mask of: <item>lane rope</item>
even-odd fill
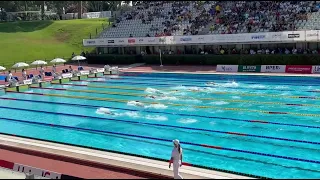
[[[121,110],[146,112],[151,113],[161,114],[176,115],[182,116],[197,117],[213,119],[217,119],[228,120],[244,122],[250,123],[269,124],[287,126],[299,127],[310,128],[320,129],[320,126],[316,126],[297,124],[283,123],[273,122],[261,120],[249,120],[232,118],[220,117],[209,116],[199,115],[189,114],[177,113],[163,112],[147,110],[139,110],[123,108],[119,108],[107,106],[102,106],[86,105],[82,104],[66,103],[58,102],[46,101],[30,100],[24,99],[10,98],[6,98],[0,97],[0,99],[4,100],[21,101],[28,102],[32,102],[48,104],[67,105],[72,106],[76,106],[90,108],[96,109],[99,108],[105,108]]]
[[[283,98],[291,98],[298,99],[296,98],[309,99],[318,100],[320,99],[319,97],[311,96],[291,96],[281,95],[269,94],[265,94],[247,93],[229,92],[209,92],[207,93],[214,94],[219,94],[217,95],[226,94],[235,94],[241,96],[264,96],[276,98],[280,97]],[[118,89],[135,90],[141,90],[143,91],[147,88],[132,88],[124,86],[93,86],[91,85],[87,87],[91,87],[105,88]],[[158,88],[156,89],[163,90],[168,90],[168,88]],[[192,89],[190,92],[197,93],[201,93],[203,92],[196,91],[192,91]],[[85,81],[77,81],[80,82],[87,82]],[[69,84],[63,84],[66,85],[71,85]],[[58,83],[54,83],[52,84],[56,84]],[[88,82],[90,82],[89,80]]]
[[[307,114],[288,112],[273,112],[260,110],[256,110],[239,108],[224,108],[216,106],[191,106],[194,108],[213,109],[218,109],[230,111],[238,111],[255,112],[265,114],[277,114],[288,115],[303,116],[316,117],[320,117],[320,114]],[[39,93],[23,92],[24,94],[31,94],[45,96],[64,97],[69,98],[69,97],[73,98],[82,99],[88,99],[100,101],[120,102],[124,102],[126,103],[129,101],[128,100],[109,98],[99,98],[95,97],[77,96],[65,95],[57,94],[47,94]],[[139,101],[139,102],[147,104],[158,104],[175,106],[179,107],[180,106],[186,106],[183,104],[159,103],[155,102]],[[13,93],[22,93],[22,92],[8,91],[6,92]],[[59,91],[63,91],[65,90],[61,90]]]
[[[134,82],[133,84],[150,84],[158,85],[169,86],[176,85],[178,84],[170,83],[146,83]],[[296,84],[282,83],[277,83],[277,85],[284,85],[297,86],[301,86],[299,85],[295,83]],[[261,83],[250,82],[246,82],[245,84],[256,85],[261,85]],[[119,81],[115,82],[112,83],[122,83],[131,84],[133,83],[129,81],[130,82],[126,81]],[[106,82],[108,81],[90,80],[86,80],[84,81],[93,82]],[[319,84],[306,84],[309,86],[319,86]],[[195,85],[187,84],[183,84],[183,86],[195,86]],[[208,86],[201,85],[197,85],[199,87],[206,87]],[[215,79],[218,81],[223,81],[221,80]],[[116,80],[114,79],[109,79],[112,80]],[[75,81],[77,80],[73,80],[71,81]],[[267,81],[263,81],[261,82],[265,82]],[[301,81],[304,82],[305,84],[305,81]],[[269,83],[271,82],[270,80]]]
[[[275,105],[294,106],[306,106],[320,108],[320,105],[310,104],[301,104],[289,103],[271,102],[256,101],[246,100],[233,100],[229,99],[213,98],[193,98],[197,100],[202,100],[209,101],[214,100],[221,101],[239,103],[246,103],[263,104],[272,105],[277,104]],[[122,92],[111,92],[92,90],[81,90],[75,89],[59,88],[55,88],[33,87],[31,86],[30,88],[40,89],[57,90],[63,90],[73,92],[81,92],[90,93],[105,94],[116,95],[129,96],[140,97],[144,97],[147,95],[145,94],[130,93]],[[174,96],[176,97],[185,99],[191,97],[185,96]]]
[[[193,81],[195,80],[199,82],[217,81],[219,80],[220,81],[226,80],[231,81],[231,79],[236,81],[240,80],[251,80],[270,83],[274,82],[277,83],[285,81],[291,83],[289,82],[296,83],[302,83],[300,82],[307,83],[305,82],[312,83],[316,83],[318,84],[313,84],[318,86],[319,78],[312,78],[315,80],[305,80],[307,79],[301,80],[291,79],[289,80],[290,77],[280,77],[283,79],[274,79],[277,77],[272,77],[268,76],[257,78],[248,76],[238,75],[232,76],[228,75],[224,75],[220,77],[218,76],[220,75],[213,74],[209,74],[210,77],[204,80],[192,78],[182,78],[187,80],[185,81]],[[134,75],[136,76],[127,75],[126,76],[126,73],[119,75],[121,77],[131,77],[129,78],[122,78],[125,79],[137,79],[144,78],[147,80],[154,80],[154,78],[162,78],[166,81],[170,81],[170,79],[174,78],[174,80],[181,79],[181,77],[177,78],[172,77],[169,79],[163,77],[165,76],[140,76]],[[297,76],[294,78],[301,78],[301,76]],[[219,77],[215,77],[215,79],[212,77],[217,76]],[[103,77],[108,77],[107,75]],[[231,77],[226,77],[226,76],[230,76]],[[204,78],[202,77],[201,77],[202,79]],[[282,84],[280,84],[278,85],[282,85]],[[288,84],[288,85],[292,85],[290,84]],[[283,84],[284,85],[287,85],[285,84]]]
[[[72,130],[85,131],[102,133],[109,134],[131,137],[143,139],[147,139],[172,143],[172,140],[162,138],[158,138],[149,136],[145,136],[132,134],[122,133],[110,131],[92,129],[86,128],[67,126],[63,125],[53,124],[44,123],[28,121],[9,118],[6,118],[0,117],[0,119],[8,121],[18,122],[22,123],[39,125],[56,128],[70,129]],[[315,160],[305,159],[293,157],[286,156],[276,155],[265,153],[250,151],[238,149],[211,145],[207,144],[203,144],[188,142],[180,141],[181,144],[183,144],[195,146],[202,147],[210,149],[221,150],[236,152],[246,154],[251,154],[259,156],[270,157],[274,158],[283,159],[294,161],[306,162],[309,163],[320,164],[320,161]]]
[[[238,132],[230,132],[224,131],[212,130],[200,128],[195,128],[179,126],[150,123],[138,122],[136,121],[122,120],[110,118],[104,118],[92,116],[81,115],[65,113],[51,112],[52,111],[36,110],[20,108],[8,107],[4,106],[0,106],[0,108],[5,109],[18,110],[23,111],[34,112],[50,114],[58,115],[71,116],[83,118],[90,118],[95,119],[121,122],[134,124],[138,124],[154,126],[165,127],[183,129],[199,131],[215,133],[223,134],[227,134],[237,136],[245,136],[259,138],[276,140],[300,143],[311,144],[320,145],[320,142],[309,141],[292,139],[286,138],[275,137],[258,135],[242,133]]]

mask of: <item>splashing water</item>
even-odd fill
[[[188,124],[196,123],[198,120],[189,118],[185,118],[187,119],[182,119],[178,120],[179,123]]]
[[[165,116],[157,115],[147,115],[145,118],[149,120],[163,121],[167,121],[169,119]]]

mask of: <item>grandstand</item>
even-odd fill
[[[141,1],[134,6],[132,11],[123,14],[111,28],[101,33],[100,38],[114,38],[167,36],[192,35],[221,34],[231,34],[244,33],[265,32],[294,31],[299,30],[311,30],[320,29],[319,6],[315,1],[222,1],[185,1],[181,2],[151,1]]]

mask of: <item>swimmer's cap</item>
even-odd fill
[[[175,145],[179,145],[180,143],[178,139],[174,139],[176,140],[173,140],[173,142]]]

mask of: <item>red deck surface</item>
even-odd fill
[[[89,179],[145,179],[138,176],[128,174],[119,172],[111,171],[103,169],[96,168],[75,164],[70,163],[56,160],[48,159],[40,157],[29,155],[18,153],[11,151],[0,149],[0,159],[25,165],[34,167],[48,170],[72,176]]]

